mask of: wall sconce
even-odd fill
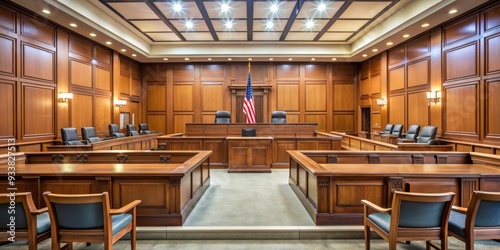
[[[62,103],[67,103],[68,101],[68,99],[73,99],[73,93],[69,93],[63,92],[59,94],[59,102]]]
[[[387,100],[383,98],[379,99],[376,100],[378,106],[382,107],[386,105],[387,104]]]
[[[433,103],[436,104],[440,102],[441,98],[441,91],[436,91],[432,92],[428,92],[426,93],[428,101],[428,105],[430,106],[432,102]]]
[[[114,102],[116,106],[120,107],[118,108],[124,108],[122,107],[126,106],[127,102],[126,100],[115,100],[115,102]]]

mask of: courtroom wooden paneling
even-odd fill
[[[399,68],[389,69],[389,90],[391,91],[404,89],[405,87],[405,67],[397,67]]]
[[[55,47],[55,27],[48,23],[42,20],[33,18],[27,15],[21,14],[20,17],[20,33],[21,35],[43,43],[51,47]]]
[[[500,73],[500,58],[496,55],[500,54],[500,34],[496,34],[492,36],[485,38],[486,42],[485,46],[486,46],[485,50],[486,50],[486,70],[485,74],[491,74]]]
[[[334,84],[333,88],[333,92],[335,96],[334,100],[333,101],[333,107],[334,111],[354,111],[354,107],[355,107],[354,103],[355,100],[351,97],[355,96],[355,85],[351,83],[352,84]]]
[[[80,134],[81,133],[80,128],[85,127],[92,126],[93,122],[93,118],[92,114],[93,108],[93,104],[92,95],[74,94],[73,99],[70,104],[71,110],[70,112],[71,120],[70,126],[77,128],[77,132]]]
[[[25,78],[48,83],[55,83],[55,52],[28,43],[24,43],[20,46],[22,46],[22,77]]]
[[[466,39],[479,34],[479,15],[473,15],[473,16],[465,18],[457,22],[454,22],[450,25],[443,28],[444,40],[444,45],[449,45],[455,42]]]
[[[455,48],[448,50],[444,52],[444,62],[446,66],[445,73],[445,81],[456,80],[462,78],[477,76],[479,75],[479,62],[478,58],[479,54],[479,46],[475,40],[474,42]]]
[[[99,89],[107,91],[111,91],[111,72],[108,70],[97,67],[96,66],[95,75],[96,85],[96,89]]]
[[[25,114],[22,120],[22,139],[33,138],[38,138],[42,137],[49,138],[53,138],[55,134],[54,130],[55,110],[54,99],[55,101],[54,91],[54,87],[45,87],[27,84],[23,84],[22,96],[23,104],[23,110],[21,114]]]
[[[486,114],[488,114],[485,121],[486,125],[485,136],[485,141],[492,140],[500,140],[500,116],[497,114],[500,114],[500,98],[498,98],[500,95],[500,79],[496,79],[494,80],[490,80],[486,81]]]
[[[14,69],[16,68],[15,65],[15,46],[16,40],[12,38],[6,37],[2,35],[0,35],[0,45],[2,53],[2,57],[0,57],[0,74],[14,75],[15,73]]]
[[[389,123],[394,124],[405,124],[405,109],[404,111],[405,103],[405,96],[403,95],[398,95],[396,96],[394,95],[389,98],[388,103],[389,109],[388,114],[389,112]]]
[[[298,100],[300,99],[299,92],[299,82],[278,82],[277,85],[276,96],[277,94],[277,110],[292,111],[299,111],[299,104]],[[288,116],[287,119],[288,121]]]
[[[0,114],[0,140],[10,138],[14,138],[15,134],[15,127],[16,115],[15,117],[16,103],[14,102],[15,90],[15,82],[9,81],[5,81],[0,79],[0,105],[3,111]]]
[[[466,137],[477,140],[479,139],[478,122],[479,101],[477,100],[479,87],[477,82],[473,82],[471,83],[455,86],[446,87],[446,98],[445,102],[446,108],[446,118],[445,122],[446,130],[445,135],[454,133],[459,134],[462,138]],[[457,103],[462,103],[463,105],[458,106]]]
[[[95,119],[93,123],[96,133],[99,136],[109,136],[109,132],[108,125],[112,123],[112,116],[111,112],[112,108],[111,104],[112,102],[111,98],[107,97],[95,96]],[[89,124],[85,125],[86,126],[90,126],[90,122]]]
[[[205,111],[212,111],[214,112],[219,110],[223,110],[223,83],[203,83],[202,88],[202,106],[203,106],[202,110]]]
[[[429,58],[425,58],[420,61],[408,64],[408,88],[414,87],[422,85],[428,85],[430,82],[430,76],[429,71],[430,65]]]
[[[80,62],[75,60],[71,60],[70,66],[71,82],[72,85],[77,85],[89,88],[92,88],[92,67],[89,61],[89,63]]]
[[[193,111],[193,86],[189,84],[183,84],[181,85],[175,85],[173,88],[174,94],[173,92],[174,98],[173,102],[174,112],[179,111]],[[180,131],[176,129],[175,132],[180,132]],[[178,127],[180,124],[175,123]]]
[[[404,124],[405,130],[406,132],[410,125],[415,124],[420,125],[422,129],[423,124],[429,124],[429,108],[428,103],[425,92],[412,92],[407,95],[408,100],[407,111],[406,109],[407,117],[407,124]]]

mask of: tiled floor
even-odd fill
[[[211,185],[185,222],[183,227],[159,227],[155,228],[139,227],[137,249],[143,250],[156,249],[186,249],[247,250],[285,249],[289,250],[310,249],[337,249],[341,250],[364,249],[362,226],[340,227],[317,227],[293,192],[288,185],[288,170],[276,169],[271,173],[234,173],[228,174],[224,169],[211,170]],[[475,246],[477,250],[487,250],[500,249],[500,243],[495,241],[478,241]],[[399,243],[398,249],[412,250],[425,249],[423,242],[412,242],[411,244]],[[10,250],[27,249],[27,245],[23,242],[0,246],[0,249]],[[374,239],[371,245],[373,250],[385,250],[389,246],[383,240]],[[449,241],[449,249],[465,249],[464,244],[450,236]],[[84,243],[77,243],[74,249],[103,249],[103,245],[99,243],[94,243],[87,248]],[[130,241],[122,240],[114,244],[114,249],[130,249]],[[50,249],[50,239],[39,244],[39,249]]]

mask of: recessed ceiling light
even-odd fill
[[[89,35],[93,37],[97,36],[96,35],[95,33],[90,33]]]
[[[332,58],[332,61],[336,61],[338,59],[336,58]]]
[[[274,22],[269,20],[269,21],[266,22],[266,28],[271,29],[274,27]]]
[[[211,59],[213,58],[208,58],[209,61],[213,60]]]
[[[425,23],[420,26],[422,27],[427,27],[431,25],[429,23]]]
[[[133,57],[136,57],[136,54],[132,54]]]
[[[317,8],[318,11],[324,11],[326,9],[326,5],[324,3],[320,3]]]
[[[229,61],[233,60],[231,59],[233,58],[228,58]]]
[[[270,62],[271,61],[275,60],[273,58],[269,58]]]
[[[278,11],[278,5],[276,4],[272,4],[270,8],[270,11],[274,13]]]
[[[193,29],[194,25],[192,21],[191,20],[187,20],[189,21],[186,21],[185,25],[187,29]]]
[[[75,27],[77,27],[77,24],[73,23],[70,23],[70,26]]]
[[[223,3],[221,6],[221,11],[224,12],[228,12],[230,8],[228,3]]]
[[[126,49],[121,49],[121,52],[126,52]]]
[[[408,34],[403,35],[404,38],[407,38],[411,36]]]
[[[291,61],[294,59],[290,58],[287,60]]]
[[[228,21],[223,25],[227,28],[225,29],[231,29],[233,26],[233,22],[230,20]]]
[[[372,52],[377,52],[379,50],[377,49],[373,49]]]
[[[449,14],[452,14],[457,13],[457,9],[453,9],[449,11]]]
[[[41,11],[46,14],[50,14],[52,12],[48,11],[50,10],[44,9]]]
[[[248,58],[248,61],[252,61],[252,58]]]
[[[178,2],[174,4],[173,7],[174,11],[178,12],[182,11],[182,5]]]
[[[367,57],[367,54],[364,54],[361,56],[366,57]]]
[[[187,58],[184,58],[185,61],[189,61],[191,59]]]
[[[311,29],[314,28],[315,23],[314,22],[313,20],[308,20],[306,23],[306,27],[307,29]]]
[[[312,61],[315,61],[315,58],[311,58]]]
[[[387,42],[387,44],[388,46],[393,45],[393,42]]]
[[[111,45],[113,43],[109,41],[106,42],[107,45]]]
[[[170,59],[166,58],[163,58],[164,61],[168,61]]]

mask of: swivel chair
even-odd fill
[[[395,124],[393,128],[391,133],[389,133],[393,136],[397,137],[401,137],[403,128],[403,125],[401,124]]]
[[[144,123],[140,123],[142,124],[139,124],[139,130],[140,134],[151,134],[152,132],[150,129],[149,131],[148,124]]]
[[[254,128],[243,128],[242,131],[242,137],[255,137],[256,135],[256,129]]]
[[[433,144],[437,144],[437,142],[435,139],[435,138],[437,131],[437,127],[435,126],[424,126],[421,131],[418,137],[417,142],[418,143],[422,143]]]
[[[84,145],[84,143],[79,140],[76,128],[61,128],[62,142],[65,145]]]
[[[271,117],[271,123],[287,123],[286,116],[286,112],[284,111],[273,111]]]
[[[406,134],[403,138],[399,139],[398,138],[398,143],[406,143],[410,142],[412,143],[416,142],[418,134],[420,130],[420,125],[417,125],[413,124],[415,125],[410,125]]]
[[[118,127],[118,125],[116,124],[110,124],[108,125],[109,131],[110,138],[111,137],[118,138],[125,137],[125,135],[124,133],[120,133]]]
[[[83,141],[84,139],[85,144],[91,143],[98,142],[101,140],[99,139],[101,138],[97,137],[94,127],[83,127],[81,128],[82,136]]]
[[[221,110],[222,111],[217,111],[215,114],[215,123],[231,123],[230,117],[230,113],[229,111]]]
[[[128,136],[138,136],[139,134],[139,133],[136,128],[134,124],[127,124],[126,127]]]

